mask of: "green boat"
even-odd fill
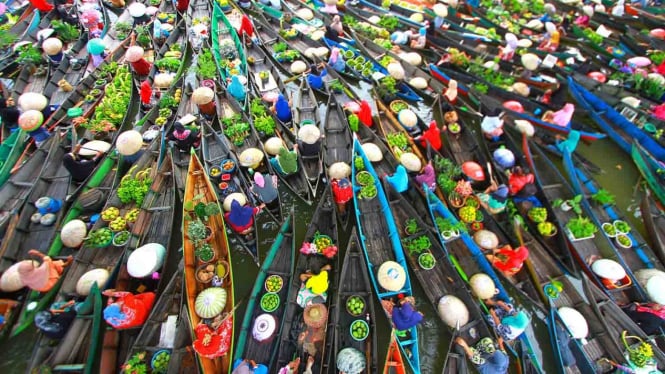
[[[632,158],[641,174],[656,197],[661,205],[665,205],[665,186],[663,173],[665,170],[661,164],[657,164],[654,158],[638,143],[634,142],[632,145],[631,154]]]
[[[15,165],[26,146],[30,136],[22,130],[15,131],[0,144],[0,187],[8,180]]]
[[[248,302],[236,348],[234,357],[252,359],[258,364],[262,364],[269,368],[274,359],[279,339],[274,339],[266,341],[258,340],[253,333],[253,329],[257,323],[257,318],[269,320],[273,319],[276,323],[272,336],[281,336],[283,318],[287,303],[284,301],[289,300],[289,285],[293,273],[295,258],[293,212],[284,222],[264,261],[258,274]],[[279,301],[274,310],[265,307],[269,301],[263,301],[275,296],[268,296],[268,290],[274,291]],[[277,286],[281,282],[281,288]]]
[[[217,2],[214,2],[212,21],[211,27],[212,51],[218,71],[224,81],[230,80],[233,75],[244,76],[247,80],[247,59],[240,38],[223,11]],[[230,39],[233,43],[233,47],[224,45],[224,51],[220,46],[220,41],[225,41]],[[244,101],[240,102],[244,112],[248,107],[249,94],[247,94]],[[230,66],[230,63],[237,58],[241,63],[236,66]]]

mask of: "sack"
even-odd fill
[[[88,212],[99,211],[103,206],[107,199],[106,195],[103,191],[98,188],[93,188],[82,193],[79,197],[79,203],[81,208],[83,212]]]

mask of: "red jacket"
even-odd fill
[[[435,150],[439,151],[441,149],[442,145],[440,131],[435,121],[431,121],[427,130],[424,131],[420,139],[420,143],[424,149],[427,147],[427,141]]]

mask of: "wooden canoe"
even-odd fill
[[[663,167],[660,162],[656,162],[653,156],[637,141],[632,143],[631,152],[631,156],[641,174],[657,200],[661,205],[665,204],[665,187],[663,178],[661,174]]]
[[[304,370],[309,355],[298,342],[301,332],[309,331],[313,340],[307,340],[316,348],[315,361],[312,369],[312,373],[326,373],[333,369],[327,367],[327,356],[329,352],[324,348],[328,346],[332,338],[332,330],[327,330],[327,322],[330,317],[330,307],[335,296],[336,289],[330,286],[326,292],[326,296],[323,302],[318,298],[312,302],[323,303],[329,313],[325,324],[315,330],[306,325],[303,317],[304,309],[299,302],[299,291],[304,283],[301,279],[300,275],[318,270],[312,268],[317,267],[321,268],[326,265],[330,265],[332,269],[327,271],[329,285],[335,285],[338,279],[339,269],[339,255],[335,254],[331,259],[321,254],[306,254],[300,253],[289,286],[289,291],[282,330],[276,354],[269,372],[275,372],[286,365],[296,357],[301,357],[301,369]],[[326,235],[335,247],[339,245],[337,227],[336,211],[330,188],[327,188],[320,200],[314,212],[305,234],[305,241],[311,243],[320,235]]]
[[[284,221],[281,228],[265,258],[255,282],[249,299],[236,346],[235,359],[250,359],[269,368],[275,359],[281,340],[282,325],[285,320],[284,316],[288,303],[283,301],[290,300],[290,292],[295,260],[295,246],[294,237],[295,229],[293,212]],[[280,305],[276,310],[266,313],[261,306],[261,298],[268,293],[266,289],[266,279],[273,276],[282,278],[282,287],[277,293],[280,299]],[[275,318],[275,330],[271,336],[265,340],[258,341],[253,332],[256,327],[256,320],[259,316]]]
[[[226,292],[227,297],[222,314],[233,321],[234,305],[233,274],[231,264],[231,252],[228,243],[224,221],[221,213],[208,218],[207,224],[212,228],[213,236],[209,243],[215,252],[217,261],[224,261],[227,268],[226,275],[222,281],[222,287]],[[192,331],[200,324],[204,323],[201,317],[196,313],[195,302],[197,297],[200,292],[210,287],[210,283],[205,284],[198,281],[196,275],[197,269],[202,263],[196,257],[194,243],[186,237],[187,229],[191,221],[183,218],[183,248],[184,252],[186,297],[190,322]],[[205,203],[219,203],[217,196],[203,165],[196,154],[192,152],[185,189],[183,202],[191,201],[195,196],[204,195],[199,201]],[[225,373],[229,371],[232,363],[233,337],[231,337],[229,351],[213,359],[197,355],[200,366],[203,372],[218,372]],[[184,210],[183,216],[191,214]],[[231,327],[230,335],[233,336],[233,328]]]
[[[640,203],[641,215],[650,240],[650,244],[656,254],[663,263],[665,263],[665,214],[653,198],[649,189],[644,187],[643,192],[643,196]]]
[[[243,51],[242,41],[236,30],[231,24],[218,3],[214,3],[213,7],[211,31],[212,53],[217,65],[217,69],[225,85],[230,83],[232,69],[237,69],[239,74],[248,78],[247,61],[247,56]],[[235,49],[233,56],[227,55],[221,56],[220,41],[227,43],[230,39]],[[240,104],[243,111],[247,110],[249,106],[249,96],[247,93],[244,100]],[[240,65],[231,67],[228,63],[236,57],[240,60]],[[247,83],[244,88],[248,88]]]
[[[367,262],[374,290],[380,302],[390,301],[400,293],[408,296],[412,296],[412,289],[403,248],[398,235],[393,216],[390,210],[389,204],[380,182],[378,175],[373,166],[365,154],[357,137],[354,141],[354,157],[359,156],[363,160],[364,170],[372,175],[377,194],[373,199],[359,198],[359,193],[354,192],[354,202],[357,222],[360,239]],[[395,261],[405,270],[405,282],[399,291],[389,291],[380,286],[377,280],[377,273],[380,265],[388,261]],[[418,340],[418,333],[416,327],[411,327],[405,336],[398,339],[398,344],[402,352],[406,357],[410,367],[416,373],[421,373]],[[355,161],[352,165],[352,184],[355,191],[360,191],[360,186],[357,181],[356,174],[358,170]],[[386,317],[391,317],[386,310]]]
[[[314,93],[306,79],[301,79],[299,90],[297,91],[293,100],[293,127],[296,135],[304,125],[315,126],[319,129],[321,135],[324,135],[324,126],[319,115],[319,103]],[[323,141],[319,138],[319,152],[314,155],[304,155],[299,151],[302,162],[303,170],[313,197],[315,197],[318,189],[320,180],[323,173],[322,146]],[[302,149],[303,145],[301,138],[296,140],[301,150]]]
[[[396,338],[393,331],[391,335],[391,339],[389,344],[383,371],[384,374],[406,374],[407,370]]]
[[[367,271],[366,262],[354,227],[351,232],[340,274],[338,289],[334,305],[331,309],[332,315],[329,319],[329,329],[334,330],[334,339],[333,346],[329,354],[329,367],[334,369],[338,353],[344,348],[352,347],[363,353],[366,359],[366,367],[363,373],[374,373],[378,372],[377,331],[375,322],[377,317],[371,283]],[[369,325],[369,336],[363,341],[358,341],[350,335],[351,324],[358,319],[365,319]],[[354,296],[358,296],[363,299],[365,306],[363,314],[353,316],[346,307],[348,300]]]

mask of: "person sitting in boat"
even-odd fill
[[[150,17],[145,10],[147,10],[146,6],[140,3],[136,2],[128,6],[129,12],[133,19],[133,27],[135,27],[147,24],[151,21]]]
[[[301,360],[299,356],[297,358],[288,363],[287,365],[281,368],[278,372],[278,374],[298,374],[298,372],[300,365]]]
[[[581,133],[576,130],[571,130],[568,135],[567,140],[561,140],[562,138],[560,135],[556,134],[556,140],[555,144],[557,149],[561,152],[567,151],[573,153],[577,147],[581,138]]]
[[[490,315],[488,319],[489,323],[495,330],[499,338],[499,345],[513,340],[517,338],[525,331],[529,324],[529,316],[523,311],[516,311],[513,305],[500,300],[496,301],[492,299],[486,299],[484,301],[486,305],[490,307]]]
[[[79,153],[81,149],[81,144],[77,144],[72,150],[72,151],[63,156],[63,165],[69,172],[73,181],[77,183],[80,183],[86,180],[92,173],[96,167],[97,163],[103,155],[103,152],[99,151],[96,154],[92,159],[86,159],[81,157]]]
[[[342,43],[345,41],[344,40],[338,31],[334,29],[331,25],[326,25],[325,28],[325,32],[324,37],[328,39],[337,43]]]
[[[301,126],[297,133],[298,141],[299,151],[302,156],[314,156],[318,155],[321,151],[321,147],[322,139],[324,136],[319,129],[319,127],[313,124],[306,124],[308,125]]]
[[[499,108],[495,108],[485,115],[481,123],[481,130],[484,136],[488,139],[494,141],[498,141],[500,136],[503,134],[503,128],[504,122],[502,118],[503,114]]]
[[[231,374],[268,374],[268,369],[265,365],[261,364],[257,364],[254,360],[248,359],[237,359],[233,364],[233,370]]]
[[[508,276],[514,275],[520,271],[529,255],[528,247],[520,246],[513,250],[509,244],[505,246],[494,250],[492,255],[486,255],[487,259],[499,270]]]
[[[480,340],[475,347],[469,347],[465,340],[461,337],[457,337],[455,341],[463,350],[468,359],[474,364],[479,373],[484,374],[504,374],[508,372],[509,364],[509,358],[505,351],[502,344],[499,344],[500,349],[496,349],[495,345],[491,338],[487,337]]]
[[[327,296],[327,291],[329,287],[329,271],[332,270],[332,266],[328,263],[326,258],[322,256],[314,256],[309,259],[309,266],[308,270],[300,274],[299,277],[301,284],[297,297],[297,301],[300,306],[304,308],[309,305],[315,303],[325,303]]]
[[[231,76],[229,80],[230,82],[227,88],[228,91],[237,101],[242,102],[245,100],[246,95],[246,91],[244,85],[240,81],[238,74]]]
[[[547,105],[551,104],[551,103],[553,92],[551,89],[547,89],[539,99],[540,102]]]
[[[311,88],[315,90],[320,90],[324,88],[324,82],[322,78],[327,75],[327,71],[325,68],[323,63],[318,65],[314,64],[310,65],[310,69],[307,75],[307,81]]]
[[[499,47],[500,51],[499,52],[499,56],[501,60],[506,61],[512,61],[515,52],[518,46],[518,40],[516,35],[508,32],[505,36],[506,44],[507,45],[503,47]]]
[[[448,87],[444,93],[444,97],[446,98],[448,106],[447,104],[446,108],[450,110],[454,110],[455,109],[451,106],[456,103],[456,101],[458,94],[458,83],[456,80],[452,79],[448,81]]]
[[[331,29],[337,32],[339,36],[343,36],[344,35],[344,31],[342,21],[340,16],[338,15],[334,15],[332,21],[330,25]]]
[[[279,201],[278,197],[277,180],[277,175],[263,174],[259,172],[255,172],[253,177],[254,181],[251,188],[252,192],[258,196],[259,200],[265,204],[271,210],[278,208]]]
[[[665,103],[655,106],[653,106],[650,110],[652,115],[656,118],[661,120],[665,120]]]
[[[560,33],[556,27],[552,22],[545,23],[547,31],[542,42],[537,49],[550,52],[556,51],[559,45],[560,39]]]
[[[511,197],[512,196],[518,195],[524,188],[527,184],[535,184],[535,179],[534,174],[524,170],[521,166],[517,165],[512,168],[510,172],[508,186]]]
[[[422,147],[426,149],[428,143],[434,150],[440,151],[442,144],[441,135],[441,131],[446,129],[445,124],[440,131],[435,120],[432,120],[425,131],[420,135],[413,139],[419,142]]]
[[[19,265],[18,271],[19,277],[23,285],[33,290],[41,292],[46,292],[50,291],[60,278],[65,268],[74,260],[71,255],[65,260],[54,260],[50,257],[34,249],[28,252],[28,255],[40,257],[43,262],[38,266],[34,266],[33,261],[22,261]]]
[[[254,29],[254,28],[251,21],[247,15],[243,13],[241,20],[241,24],[239,29],[238,30],[238,36],[243,39],[243,35],[246,35],[248,44],[255,38]]]
[[[169,139],[175,142],[175,145],[179,150],[187,152],[193,147],[198,148],[201,140],[199,131],[186,128],[184,124],[180,121],[176,121],[174,124],[174,131],[170,134]]]
[[[415,179],[419,186],[425,184],[429,189],[433,191],[436,187],[436,175],[433,167],[431,161],[423,168],[422,173],[416,176]]]
[[[287,100],[284,95],[280,93],[277,99],[271,108],[272,112],[276,114],[277,117],[281,122],[286,123],[290,122],[292,119],[292,114],[291,109],[292,103],[291,99]]]
[[[275,171],[283,175],[290,175],[296,173],[298,170],[298,161],[297,163],[298,154],[297,152],[298,146],[296,143],[293,147],[293,151],[289,151],[288,149],[284,147],[280,148],[279,153],[276,157],[270,158],[269,162]]]
[[[253,231],[254,217],[265,207],[265,203],[255,207],[247,205],[241,205],[235,198],[231,203],[231,210],[225,213],[224,216],[225,220],[234,231],[239,234],[244,235],[250,234]]]
[[[424,316],[422,312],[417,311],[414,306],[414,301],[412,297],[407,298],[406,295],[399,293],[397,303],[393,306],[391,317],[393,324],[397,330],[407,330],[417,325],[422,322]]]
[[[476,194],[476,195],[480,201],[481,206],[482,206],[491,214],[497,214],[503,212],[506,208],[508,195],[509,193],[509,189],[505,184],[498,185],[493,181],[492,183],[484,192]]]
[[[415,39],[410,41],[410,47],[414,49],[424,49],[426,46],[427,42],[426,38],[427,34],[427,28],[425,27],[421,27],[418,32],[417,36],[415,36]]]
[[[401,31],[396,31],[392,33],[390,37],[392,42],[397,45],[406,45],[410,44],[410,42],[417,34],[417,33],[414,28],[403,32]]]
[[[401,193],[405,191],[409,188],[409,182],[407,170],[402,164],[397,166],[394,174],[386,176],[386,180],[391,184],[396,191]]]
[[[346,68],[346,65],[344,60],[340,53],[340,52],[339,48],[335,47],[333,47],[329,58],[328,63],[334,69],[339,72],[344,72]]]
[[[661,329],[665,328],[665,307],[662,305],[654,303],[648,303],[642,304],[635,302],[622,306],[622,310],[648,335],[656,335],[660,333]]]
[[[16,106],[13,98],[9,97],[8,99],[0,98],[0,120],[3,126],[7,129],[13,131],[18,128],[18,119],[21,113],[19,109]]]
[[[583,14],[577,17],[574,22],[577,25],[581,27],[589,27],[590,20],[594,13],[594,9],[592,5],[584,5],[583,8]]]
[[[331,182],[332,190],[334,199],[338,209],[339,213],[343,215],[346,214],[346,207],[347,203],[351,200],[353,196],[353,192],[351,184],[347,177],[340,179],[333,179]]]

